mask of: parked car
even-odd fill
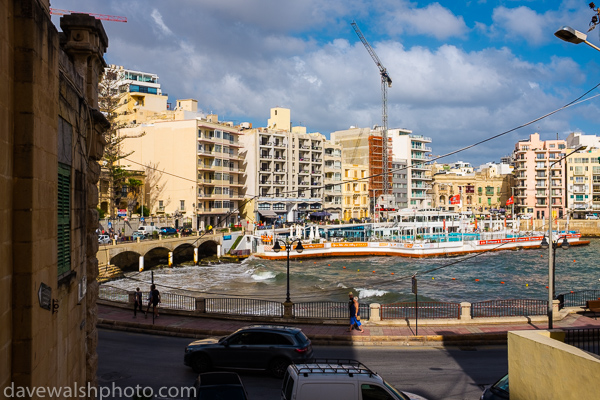
[[[194,384],[190,396],[189,400],[217,400],[221,399],[234,400],[248,400],[247,393],[238,374],[233,372],[207,372],[199,375]]]
[[[185,348],[184,364],[191,367],[197,372],[205,372],[215,369],[243,369],[266,370],[274,376],[280,378],[285,374],[287,366],[293,362],[304,362],[312,357],[313,351],[311,342],[299,328],[293,327],[265,325],[253,325],[240,329],[228,336],[220,339],[205,339],[192,342]]]
[[[140,240],[144,240],[144,239],[148,238],[148,234],[140,231],[134,231],[132,235],[133,240],[135,240],[138,238],[140,238]]]
[[[508,373],[495,383],[484,390],[479,400],[505,400],[509,399],[509,390]]]
[[[188,236],[192,235],[194,231],[190,228],[184,228],[180,230],[180,232],[182,235],[183,236]]]
[[[596,214],[586,214],[585,219],[595,220],[599,219],[599,216]]]
[[[109,244],[111,243],[111,239],[110,239],[109,235],[108,235],[103,234],[98,236],[98,243],[102,245],[103,244]]]
[[[175,228],[169,227],[161,227],[160,230],[160,234],[163,235],[173,235],[177,234],[177,230]]]
[[[427,400],[419,395],[398,390],[388,383],[378,374],[356,360],[321,360],[317,359],[301,364],[292,364],[288,367],[282,383],[281,400],[329,400],[333,399],[356,400],[362,399],[409,400]]]

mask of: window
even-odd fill
[[[71,170],[69,165],[59,163],[58,168],[58,254],[58,277],[70,271],[70,204]]]
[[[185,200],[180,200],[180,209],[181,211],[185,210]]]

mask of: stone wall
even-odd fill
[[[98,160],[102,154],[104,143],[103,132],[109,127],[106,119],[97,110],[97,81],[105,65],[103,55],[109,42],[100,22],[89,15],[75,14],[61,18],[61,34],[51,22],[48,0],[0,0],[0,16],[5,24],[0,24],[0,75],[2,82],[0,93],[0,157],[0,214],[4,223],[0,235],[0,391],[11,384],[15,387],[70,387],[96,384],[96,355],[97,241],[95,235],[98,217],[96,210],[97,198],[96,184],[99,174]],[[59,243],[59,194],[68,199],[66,237]],[[58,270],[60,248],[67,255],[64,270]],[[59,162],[69,173],[59,184]],[[40,301],[38,295],[44,286],[47,300]]]

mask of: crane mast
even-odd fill
[[[389,194],[389,171],[388,148],[388,141],[387,134],[388,126],[387,103],[387,88],[392,86],[392,81],[386,69],[382,64],[379,58],[362,33],[355,21],[354,20],[351,24],[359,38],[379,69],[381,78],[382,104],[382,153],[383,186],[382,191],[383,196]]]

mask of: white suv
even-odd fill
[[[372,399],[383,400],[427,400],[418,395],[397,390],[380,376],[358,361],[354,360],[340,360],[316,359],[303,364],[289,364],[283,381],[281,395],[281,400],[329,400],[333,399],[354,400],[368,400]]]
[[[591,219],[595,220],[599,219],[598,215],[596,214],[587,214],[585,217],[585,219]]]

